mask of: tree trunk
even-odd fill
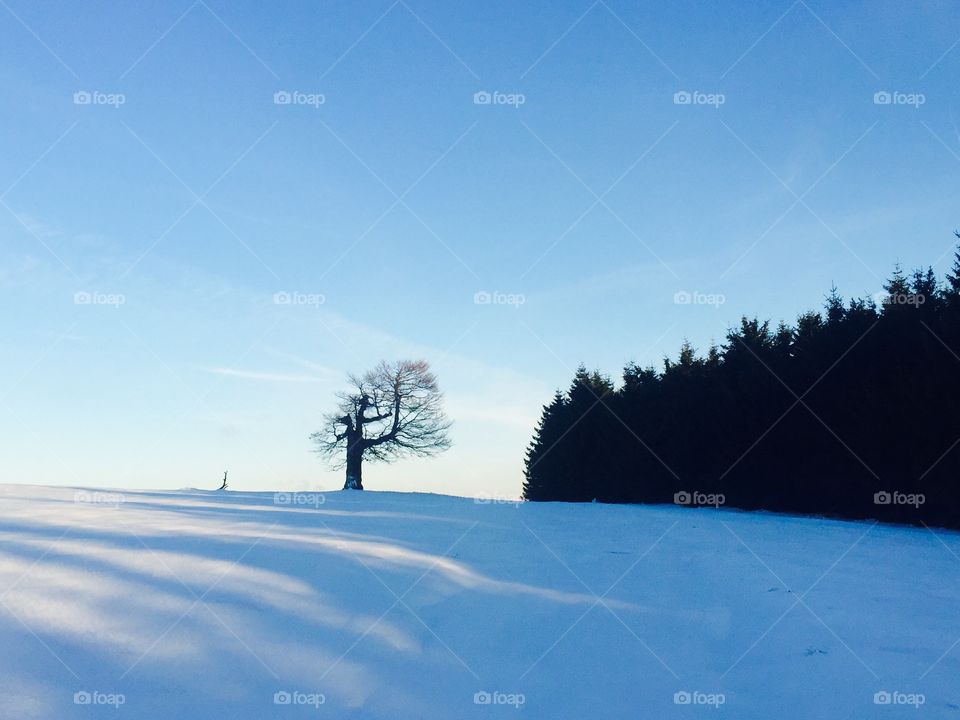
[[[346,474],[344,489],[353,489],[362,490],[362,449],[358,443],[353,447],[349,447],[347,455]]]

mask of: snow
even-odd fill
[[[914,718],[960,718],[960,535],[944,531],[708,509],[603,505],[523,504],[432,495],[349,491],[320,494],[75,489],[0,485],[0,716],[4,718],[369,718]]]

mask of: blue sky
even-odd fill
[[[611,0],[554,3],[379,1],[257,3],[249,2],[42,3],[4,0],[0,4],[0,282],[4,339],[0,362],[0,481],[165,488],[210,487],[228,467],[234,489],[339,488],[342,476],[321,466],[307,442],[347,371],[363,370],[383,358],[423,357],[433,364],[446,392],[455,448],[440,458],[366,467],[369,488],[517,496],[523,455],[541,407],[581,361],[617,376],[627,360],[657,365],[686,338],[701,349],[746,313],[787,320],[820,303],[832,282],[846,295],[875,293],[895,261],[947,270],[958,219],[960,7],[951,2],[633,3]]]

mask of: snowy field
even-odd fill
[[[9,485],[0,487],[0,715],[5,718],[390,718],[799,718],[960,718],[960,536],[947,532],[702,509],[592,505],[484,503],[436,495],[359,492],[311,494],[103,491]]]

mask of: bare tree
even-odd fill
[[[346,467],[345,489],[362,489],[362,463],[364,459],[390,461],[406,455],[431,456],[450,448],[447,432],[451,424],[445,415],[442,405],[443,396],[438,387],[436,378],[425,361],[400,361],[392,363],[384,361],[362,376],[347,375],[351,390],[338,394],[337,411],[326,415],[323,430],[313,433],[309,438],[316,443],[318,455],[334,461],[335,467]]]

